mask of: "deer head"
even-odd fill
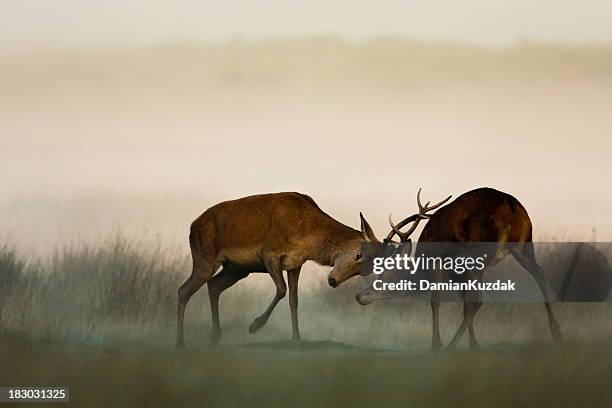
[[[402,255],[406,254],[410,256],[412,252],[412,242],[410,238],[411,234],[416,230],[421,220],[429,219],[433,215],[428,213],[440,207],[450,200],[452,196],[449,196],[436,204],[430,205],[429,200],[424,206],[421,201],[421,188],[419,188],[417,195],[417,203],[419,212],[408,217],[395,225],[390,214],[389,218],[389,222],[392,229],[382,243],[390,247],[384,248],[384,253],[394,252]],[[395,297],[401,297],[402,293],[397,291],[391,292],[385,292],[377,290],[371,286],[358,294],[356,298],[359,304],[365,305],[377,300],[387,299]],[[385,282],[395,282],[413,277],[409,272],[386,271],[378,278]],[[407,231],[403,232],[400,229],[411,223],[412,224]],[[395,234],[400,238],[400,242],[392,241]]]
[[[366,273],[361,266],[363,261],[362,244],[367,243],[381,243],[375,235],[372,229],[361,212],[360,214],[361,232],[361,237],[348,241],[343,245],[334,258],[333,269],[330,273],[328,279],[329,286],[336,287],[346,280],[354,276]]]

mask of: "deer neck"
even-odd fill
[[[316,243],[313,249],[311,259],[317,263],[324,266],[334,266],[334,260],[349,242],[361,239],[361,233],[353,229],[342,224],[341,224],[332,228],[325,229],[323,233],[319,234],[316,238]]]

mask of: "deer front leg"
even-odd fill
[[[432,338],[431,347],[433,351],[437,351],[441,350],[442,346],[439,327],[439,314],[440,306],[441,292],[437,290],[433,290],[431,294],[432,322]],[[434,270],[431,275],[431,276],[435,282],[442,282],[444,276],[444,272],[440,270]]]
[[[454,350],[461,339],[464,333],[464,332],[468,325],[468,322],[466,317],[464,313],[464,318],[463,318],[461,323],[450,343],[449,343],[445,349],[445,350],[449,351],[450,350]],[[466,309],[466,303],[464,303],[464,312]]]
[[[276,293],[272,301],[264,313],[255,319],[248,329],[251,334],[256,332],[265,325],[275,307],[281,299],[285,297],[287,289],[285,281],[282,274],[281,263],[279,258],[270,258],[264,260],[265,265],[268,272],[276,286]]]
[[[474,349],[479,347],[477,342],[473,325],[473,321],[476,314],[482,304],[481,298],[482,298],[480,291],[466,291],[463,295],[464,300],[463,307],[463,320],[451,342],[447,345],[447,350],[451,350],[455,348],[462,337],[466,328],[469,330],[470,342],[470,348]]]
[[[439,328],[439,319],[440,299],[440,295],[439,291],[434,291],[431,296],[432,322],[432,336],[431,347],[433,351],[439,351],[442,347],[442,345]]]
[[[470,346],[471,349],[478,349],[479,345],[477,341],[473,324],[474,322],[475,316],[482,304],[482,300],[469,304],[471,309],[469,312],[470,316],[468,323],[469,336]]]
[[[300,267],[287,271],[289,288],[289,302],[291,311],[292,325],[292,341],[301,341],[300,331],[299,333],[298,315],[297,311],[298,307],[298,282],[299,276],[301,269],[301,265]]]

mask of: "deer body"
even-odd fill
[[[335,220],[320,209],[311,197],[297,193],[277,193],[251,196],[218,204],[208,209],[192,223],[189,238],[193,263],[192,275],[178,290],[178,321],[177,346],[184,346],[183,325],[185,307],[191,296],[207,282],[213,322],[213,341],[219,340],[221,334],[218,307],[220,293],[253,272],[269,273],[276,286],[276,293],[268,309],[251,324],[249,330],[252,334],[264,326],[277,303],[286,295],[287,287],[281,271],[287,270],[294,341],[300,338],[297,316],[298,297],[297,284],[302,264],[308,260],[312,260],[323,266],[334,266],[334,271],[341,274],[355,274],[359,268],[361,243],[366,241],[372,230],[361,215],[362,233]],[[330,284],[336,282],[330,277]],[[214,275],[221,266],[221,271]]]
[[[466,193],[460,196],[453,202],[441,208],[431,215],[419,238],[419,242],[522,242],[531,241],[532,224],[524,207],[511,195],[489,188],[480,188]]]
[[[532,224],[527,212],[517,199],[506,193],[490,188],[481,188],[465,193],[449,204],[438,209],[435,213],[430,215],[425,213],[438,207],[450,198],[433,207],[423,206],[418,195],[419,214],[409,217],[396,225],[391,222],[392,229],[387,238],[387,242],[397,233],[403,242],[410,242],[409,237],[421,219],[428,219],[417,244],[417,253],[419,253],[419,243],[446,242],[503,242],[523,244],[510,246],[510,253],[536,280],[543,294],[552,336],[556,340],[561,340],[561,333],[549,302],[548,285],[542,271],[536,260],[532,239]],[[480,291],[467,291],[463,293],[464,311],[464,318],[455,335],[447,347],[453,349],[461,338],[465,330],[469,329],[470,347],[478,347],[473,324],[474,318],[482,303]],[[431,302],[433,323],[432,338],[432,348],[437,350],[442,346],[439,329],[440,291],[431,291]],[[367,304],[380,299],[395,297],[391,294],[377,292],[372,288],[368,288],[357,295],[358,303]],[[509,253],[500,250],[493,258],[488,260],[487,267],[495,264]],[[432,279],[437,282],[441,282],[448,277],[444,271],[433,271]],[[477,272],[469,272],[465,278],[481,280],[484,270]],[[400,232],[400,228],[412,222],[413,224],[407,233]],[[396,275],[390,279],[402,279]]]

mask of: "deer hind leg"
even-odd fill
[[[194,257],[194,262],[192,274],[183,285],[179,288],[178,293],[177,324],[177,335],[176,346],[181,348],[185,347],[183,331],[184,315],[186,306],[192,295],[200,289],[214,274],[218,266],[213,262],[196,260]]]
[[[280,259],[276,258],[271,258],[264,261],[268,272],[276,286],[276,292],[272,301],[263,314],[256,318],[250,326],[249,331],[251,334],[256,332],[266,324],[273,310],[280,300],[285,297],[287,290],[280,263]]]
[[[229,264],[224,264],[223,269],[210,280],[207,284],[211,308],[213,327],[211,338],[214,345],[220,340],[221,334],[221,330],[219,316],[219,300],[220,294],[240,280],[249,275],[249,272],[245,272],[228,263]]]
[[[298,309],[298,283],[301,267],[300,267],[287,271],[288,280],[289,288],[289,302],[291,311],[292,325],[292,340],[297,341],[301,340],[299,329],[297,309]]]
[[[513,251],[512,254],[521,265],[525,269],[534,277],[542,293],[547,314],[551,335],[554,341],[562,341],[562,334],[560,328],[560,326],[555,317],[549,300],[551,300],[549,286],[547,281],[543,274],[543,270],[536,260],[532,242],[529,242],[524,244],[520,252],[518,251]]]

